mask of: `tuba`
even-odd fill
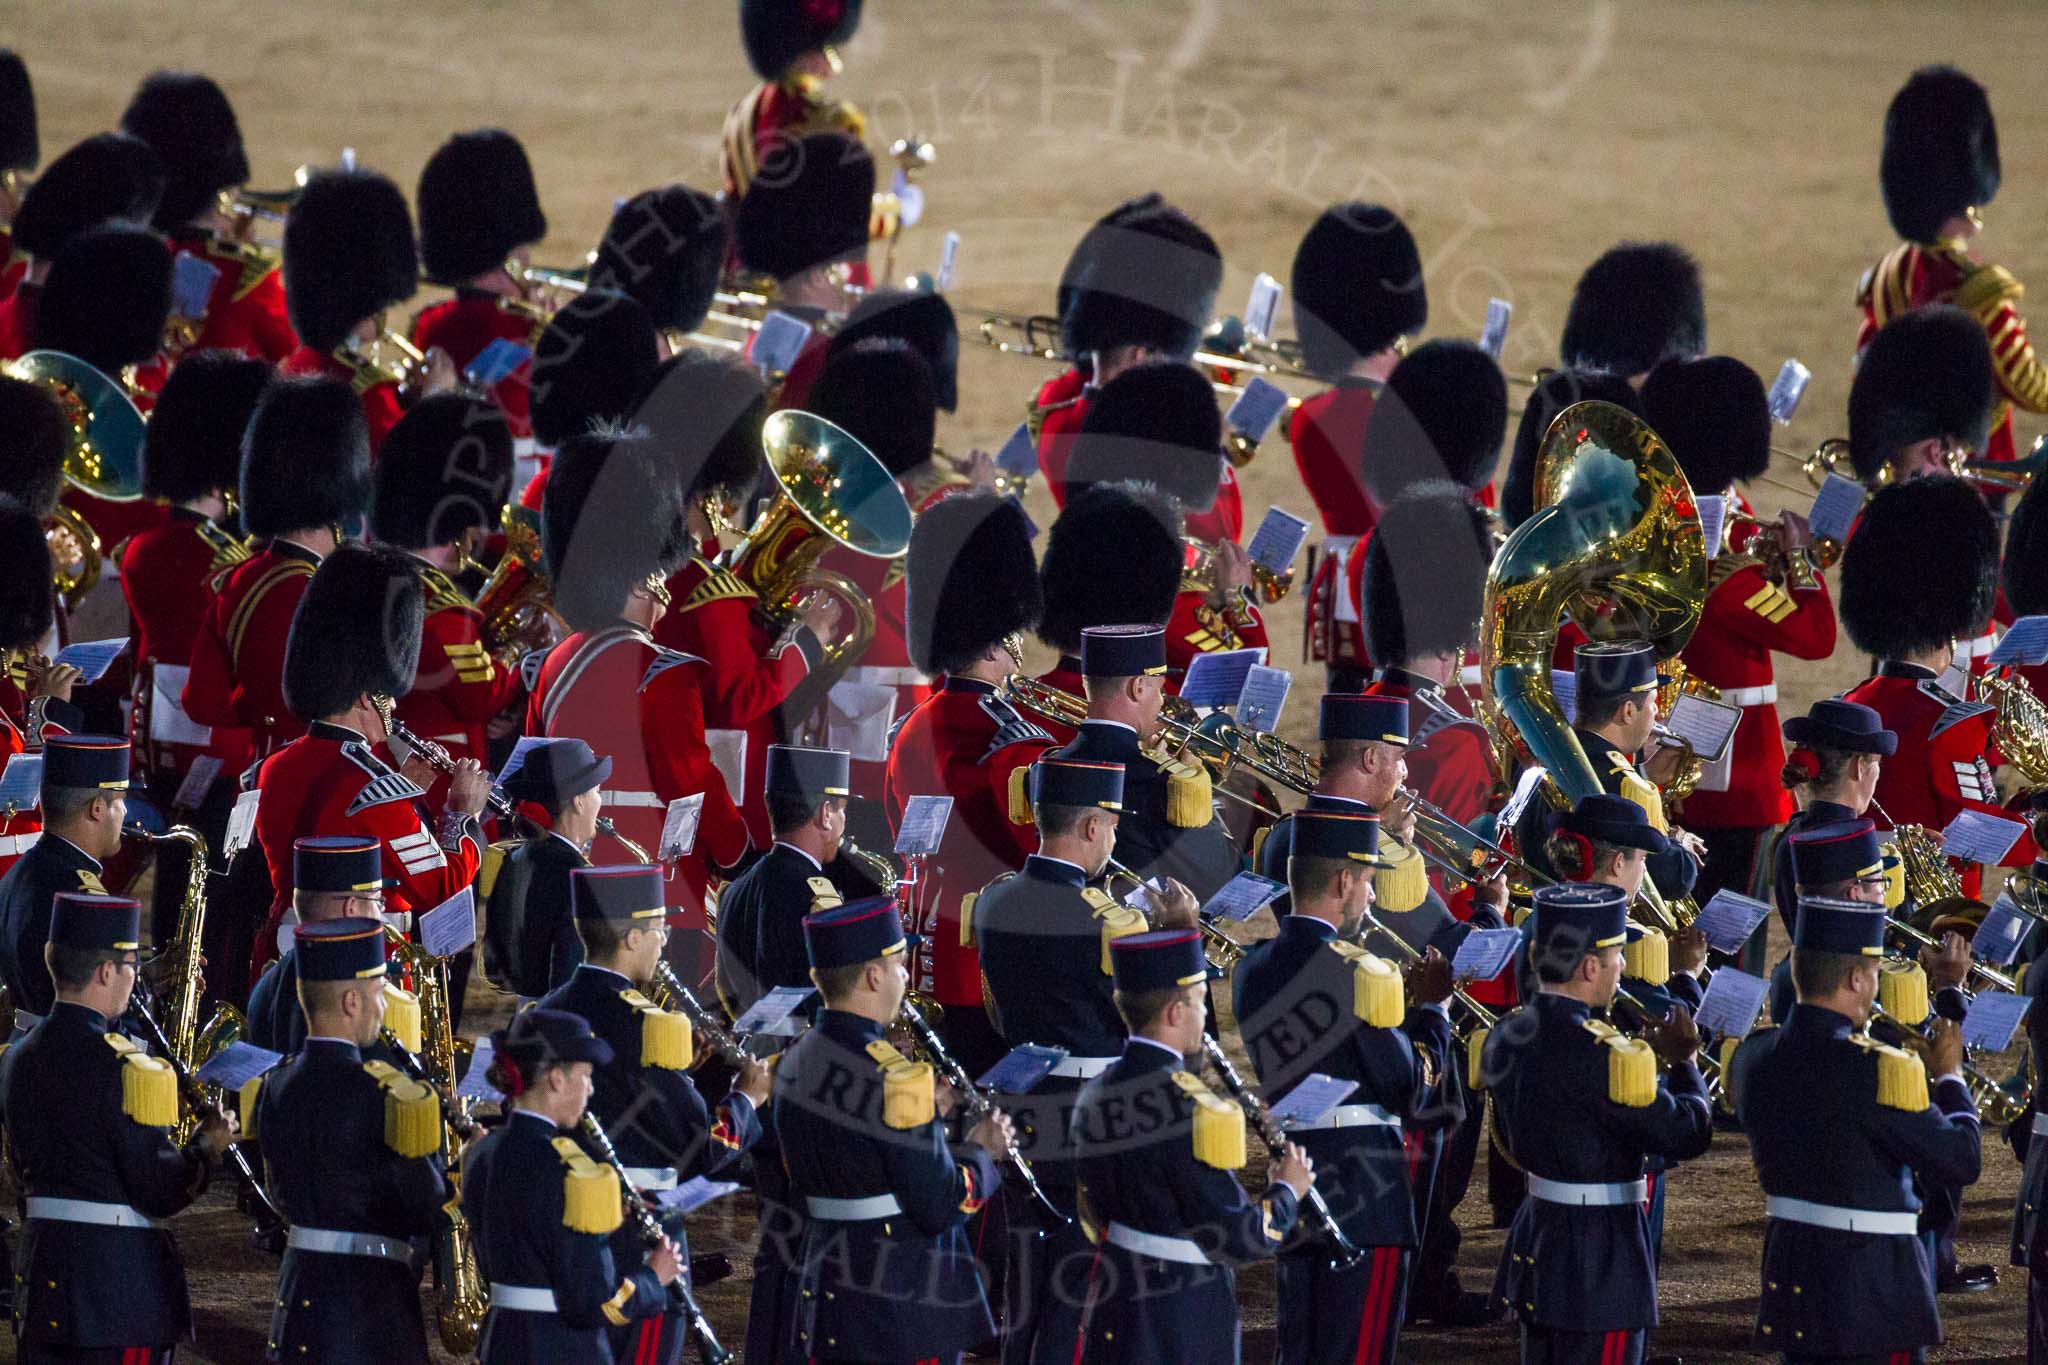
[[[4,366],[5,373],[37,385],[57,401],[69,429],[63,468],[65,481],[85,492],[110,501],[133,501],[142,495],[141,454],[146,420],[119,382],[83,360],[63,352],[38,349]],[[97,536],[74,510],[60,506],[47,529],[54,586],[67,610],[75,609],[101,578],[103,554]]]
[[[1660,657],[1677,656],[1697,626],[1706,595],[1709,573],[1701,524],[1690,487],[1670,450],[1648,425],[1618,406],[1590,400],[1567,407],[1552,423],[1538,451],[1536,512],[1510,535],[1496,556],[1486,581],[1480,645],[1484,716],[1498,755],[1514,759],[1502,771],[1538,763],[1548,771],[1544,797],[1560,808],[1602,789],[1600,779],[1551,692],[1550,669],[1561,620],[1569,614],[1594,640],[1627,636],[1648,639]],[[1642,896],[1662,928],[1677,928],[1677,918],[1646,879]]]

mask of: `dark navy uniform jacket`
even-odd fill
[[[991,1020],[1009,1048],[1028,1043],[1064,1048],[1071,1058],[1115,1058],[1124,1051],[1125,1029],[1113,1001],[1113,982],[1106,968],[1101,923],[1091,902],[1081,867],[1033,853],[1020,873],[996,881],[978,895],[973,908],[973,927]],[[1004,1106],[1013,1118],[1019,1148],[1064,1207],[1076,1179],[1067,1140],[1074,1099],[1082,1084],[1079,1077],[1046,1076],[1028,1095],[1005,1097]]]
[[[882,1041],[882,1025],[850,1013],[823,1008],[815,1025],[785,1052],[775,1071],[771,1119],[790,1178],[792,1197],[805,1213],[797,1353],[818,1360],[885,1361],[949,1356],[990,1338],[996,1330],[963,1227],[999,1187],[999,1170],[978,1145],[949,1150],[941,1120],[896,1129],[884,1119],[885,1067],[867,1048]],[[852,1221],[820,1216],[808,1203],[813,1199],[862,1199],[891,1196],[901,1211]]]
[[[8,1138],[28,1197],[69,1199],[130,1206],[148,1218],[162,1220],[187,1207],[207,1186],[211,1169],[195,1148],[177,1148],[162,1129],[138,1124],[123,1112],[123,1054],[111,1041],[107,1019],[82,1005],[52,1005],[48,1018],[0,1058],[0,1099]],[[174,1237],[166,1228],[106,1226],[38,1219],[31,1210],[17,1255],[16,1318],[22,1343],[65,1348],[166,1347],[190,1333],[190,1318],[184,1267]]]
[[[1543,847],[1558,823],[1562,813],[1542,799],[1531,800],[1516,827],[1517,844],[1522,857],[1546,875],[1556,876]],[[1667,899],[1690,894],[1698,873],[1698,865],[1690,854],[1675,844],[1662,853],[1648,856],[1648,874],[1657,891]],[[1608,740],[1586,729],[1573,732],[1601,781],[1603,791],[1620,796],[1623,775],[1636,772],[1632,758],[1615,749]]]
[[[354,1045],[339,1039],[317,1037],[263,1078],[257,1110],[257,1130],[269,1186],[292,1226],[381,1235],[425,1249],[447,1196],[440,1155],[404,1159],[384,1143],[384,1093]],[[286,1249],[270,1334],[271,1351],[278,1359],[314,1359],[346,1365],[428,1360],[416,1270],[392,1259]]]
[[[1075,1362],[1237,1362],[1241,1326],[1235,1296],[1235,1265],[1272,1257],[1295,1225],[1298,1211],[1292,1189],[1276,1182],[1256,1201],[1249,1197],[1234,1172],[1205,1164],[1194,1154],[1194,1102],[1176,1079],[1186,1060],[1157,1042],[1133,1037],[1116,1065],[1084,1086],[1073,1118],[1083,1197],[1091,1223],[1105,1234],[1092,1269]],[[1131,1251],[1106,1240],[1111,1222],[1145,1233],[1195,1241],[1209,1260],[1198,1266]]]
[[[615,1263],[606,1234],[574,1232],[564,1225],[566,1161],[554,1142],[572,1136],[531,1111],[515,1110],[505,1123],[482,1138],[463,1158],[462,1205],[472,1230],[479,1269],[489,1283],[552,1290],[557,1305],[554,1313],[520,1311],[494,1305],[487,1315],[479,1353],[482,1365],[604,1365],[613,1360],[605,1329],[660,1314],[667,1294],[653,1273],[638,1259],[622,1267]]]
[[[1352,966],[1332,949],[1337,927],[1310,915],[1289,915],[1277,936],[1249,949],[1237,966],[1233,992],[1240,1032],[1267,1097],[1278,1102],[1311,1072],[1360,1083],[1344,1104],[1375,1106],[1396,1123],[1305,1131],[1297,1138],[1315,1160],[1316,1184],[1355,1246],[1417,1246],[1419,1241],[1402,1124],[1443,1128],[1462,1114],[1455,1087],[1444,1087],[1451,1037],[1448,1015],[1439,1007],[1412,1005],[1400,1029],[1369,1027],[1353,1013]],[[1302,1250],[1327,1256],[1327,1247],[1310,1246]]]
[[[1773,848],[1772,869],[1773,900],[1789,941],[1794,931],[1798,904],[1797,881],[1793,861],[1792,838],[1803,831],[1859,818],[1849,807],[1834,802],[1813,801],[1789,817]]]
[[[1561,994],[1541,993],[1489,1031],[1482,1062],[1502,1150],[1529,1175],[1562,1182],[1603,1184],[1632,1182],[1644,1177],[1646,1155],[1685,1161],[1705,1153],[1713,1130],[1705,1087],[1696,1065],[1682,1064],[1660,1078],[1655,1097],[1648,1106],[1629,1107],[1609,1098],[1609,1050],[1589,1023],[1603,1025],[1585,1004]],[[1645,1203],[1571,1205],[1530,1196],[1515,1214],[1496,1278],[1495,1293],[1523,1321],[1554,1330],[1589,1332],[1636,1330],[1657,1324],[1656,1279]]]
[[[58,892],[106,893],[99,877],[101,864],[68,841],[47,832],[0,877],[0,981],[7,985],[14,1008],[39,1016],[48,1014],[56,997],[42,953],[48,938],[53,899]]]
[[[258,1046],[289,1055],[300,1051],[305,1043],[307,1026],[298,998],[298,966],[294,949],[286,952],[263,973],[251,991],[246,1017],[245,1035],[248,1041]]]
[[[2034,1133],[2035,1120],[2048,1111],[2048,967],[2037,964],[2029,969],[2024,985],[2031,1001],[2025,1025],[2032,1070],[2033,1102],[2011,1131],[2014,1147],[2025,1166],[2016,1199],[2011,1252],[2012,1265],[2032,1267],[2035,1275],[2048,1280],[2048,1189],[2048,1132]],[[2043,1129],[2048,1131],[2048,1120],[2042,1120]]]
[[[1241,870],[1241,859],[1218,817],[1212,816],[1202,827],[1178,828],[1168,821],[1168,778],[1157,762],[1143,752],[1137,735],[1130,727],[1112,722],[1091,720],[1084,722],[1073,741],[1051,756],[1076,761],[1124,764],[1126,777],[1122,813],[1117,832],[1117,861],[1143,877],[1174,877],[1203,903]]]
[[[827,875],[804,852],[779,842],[726,887],[719,897],[718,948],[718,982],[720,995],[735,1018],[776,986],[810,985],[808,957],[803,941],[801,921],[810,912],[818,892],[810,883]]]
[[[1287,869],[1292,850],[1294,819],[1291,811],[1269,827],[1258,844],[1253,861],[1259,874],[1284,885],[1288,879]],[[1312,812],[1368,813],[1372,808],[1362,801],[1311,792],[1301,809]],[[1284,891],[1271,902],[1275,916],[1283,919],[1291,913],[1291,892]]]
[[[1930,1187],[1974,1183],[1980,1167],[1980,1130],[1967,1088],[1959,1078],[1930,1083],[1930,1106],[1912,1113],[1877,1102],[1879,1056],[1852,1037],[1851,1019],[1830,1010],[1798,1003],[1782,1027],[1754,1032],[1738,1047],[1731,1069],[1732,1094],[1766,1195],[1864,1211],[1919,1213],[1915,1177]],[[1931,1250],[1921,1236],[1838,1230],[1771,1216],[1766,1223],[1756,1346],[1801,1355],[1862,1355],[1906,1351],[1941,1341]]]
[[[564,984],[584,957],[584,949],[574,923],[570,895],[570,874],[574,869],[591,865],[588,858],[568,840],[551,832],[526,841],[507,853],[488,901],[486,923],[495,929],[491,936],[508,956],[507,982],[518,995],[538,997]]]

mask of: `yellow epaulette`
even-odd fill
[[[495,662],[480,641],[448,642],[443,648],[459,682],[472,685],[492,683],[496,673]]]
[[[363,1070],[377,1081],[385,1096],[384,1141],[393,1152],[407,1159],[426,1156],[440,1150],[442,1126],[439,1098],[430,1087],[403,1074],[390,1064],[382,1061],[363,1062]]]
[[[111,1032],[104,1036],[107,1043],[122,1059],[122,1108],[127,1117],[144,1126],[168,1129],[178,1122],[179,1102],[176,1073],[165,1060],[146,1055],[129,1037]]]
[[[259,1099],[264,1080],[264,1075],[257,1075],[244,1082],[238,1093],[238,1109],[241,1138],[247,1142],[259,1139]]]
[[[477,899],[487,902],[493,891],[506,859],[514,848],[519,846],[519,841],[501,841],[487,846],[481,862],[477,885]]]
[[[627,989],[619,992],[620,999],[637,1012],[641,1021],[640,1065],[675,1071],[688,1070],[694,1059],[694,1035],[689,1018],[685,1014],[661,1010],[637,990]]]
[[[1110,946],[1116,939],[1145,932],[1150,927],[1144,915],[1136,909],[1119,904],[1099,888],[1087,887],[1082,889],[1082,898],[1099,924],[1101,937],[1100,969],[1105,976],[1114,975]]]
[[[721,568],[712,568],[706,578],[685,598],[678,610],[683,613],[716,601],[739,599],[752,600],[758,596],[747,583],[729,570]]]
[[[1926,1020],[1931,1008],[1929,983],[1924,969],[1916,962],[1886,958],[1881,964],[1879,980],[1878,1001],[1886,1013],[1908,1028],[1916,1028]]]
[[[86,869],[77,870],[78,889],[87,892],[98,895],[104,895],[109,894],[95,871]]]
[[[1780,623],[1799,609],[1798,605],[1785,589],[1775,584],[1767,582],[1744,600],[1743,606],[1772,624]]]
[[[1618,794],[1643,809],[1649,823],[1663,833],[1669,834],[1669,825],[1663,807],[1661,791],[1652,783],[1636,772],[1625,756],[1616,751],[1609,751],[1609,757],[1614,760],[1620,770]]]
[[[1588,1019],[1583,1027],[1608,1049],[1608,1097],[1612,1102],[1627,1107],[1646,1107],[1655,1101],[1657,1090],[1657,1058],[1649,1043],[1625,1036],[1604,1021]]]
[[[554,1139],[552,1144],[565,1166],[563,1225],[573,1232],[608,1236],[622,1224],[624,1215],[621,1190],[616,1172],[608,1166],[593,1161],[572,1138],[562,1136]]]
[[[1379,909],[1391,912],[1412,911],[1425,902],[1430,889],[1426,866],[1418,848],[1389,839],[1382,847],[1381,856],[1392,864],[1376,868],[1372,873],[1376,903]]]
[[[1850,1034],[1848,1040],[1876,1055],[1877,1064],[1877,1103],[1906,1112],[1919,1113],[1930,1106],[1927,1074],[1923,1061],[1918,1055],[1905,1049],[1885,1044],[1865,1034]]]
[[[885,1124],[893,1130],[905,1131],[925,1126],[936,1119],[935,1073],[929,1063],[911,1061],[886,1041],[878,1040],[869,1044],[866,1050],[876,1062],[884,1081],[883,1116]]]
[[[1350,965],[1354,987],[1353,1011],[1356,1018],[1372,1028],[1395,1028],[1404,1020],[1406,1011],[1404,983],[1399,969],[1391,962],[1354,943],[1338,941],[1330,945]]]
[[[422,1049],[422,1016],[420,1003],[417,995],[387,981],[385,993],[385,1008],[384,1027],[390,1031],[407,1051],[417,1055]]]
[[[429,615],[440,611],[454,609],[473,609],[473,603],[461,593],[447,576],[437,569],[422,567],[419,572],[425,593],[424,611]]]
[[[1254,830],[1247,860],[1248,866],[1255,870],[1259,867],[1262,853],[1265,843],[1273,828],[1270,823]]]
[[[1973,268],[1956,289],[1954,300],[1957,306],[1985,320],[2006,302],[2016,303],[2024,296],[2024,285],[2004,267],[1992,263]]]
[[[1467,1035],[1467,1083],[1469,1088],[1475,1091],[1484,1090],[1484,1069],[1482,1062],[1485,1046],[1490,1030],[1484,1026],[1474,1026]]]
[[[1007,813],[1010,823],[1028,827],[1034,823],[1034,814],[1029,794],[1029,767],[1019,766],[1011,770],[1007,786]]]
[[[1173,1081],[1193,1103],[1193,1148],[1198,1161],[1215,1169],[1236,1171],[1247,1164],[1245,1118],[1242,1108],[1235,1103],[1214,1095],[1200,1078],[1186,1071],[1174,1073]]]
[[[1624,945],[1624,975],[1651,985],[1664,985],[1670,978],[1669,939],[1656,927],[1644,927],[1641,937]]]
[[[829,878],[820,875],[807,878],[807,887],[813,895],[811,913],[839,907],[843,902],[843,898]]]
[[[1198,763],[1185,763],[1162,757],[1158,762],[1167,779],[1167,820],[1175,828],[1203,828],[1214,819],[1213,796],[1210,775],[1206,767]]]
[[[280,268],[282,258],[255,244],[231,238],[213,237],[207,243],[207,254],[217,260],[235,264],[240,273],[231,298],[236,302],[247,296],[266,278]]]

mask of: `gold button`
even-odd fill
[[[1802,1287],[1794,1285],[1791,1292],[1795,1295],[1798,1295],[1802,1293]]]
[[[1773,1329],[1769,1324],[1765,1324],[1760,1328],[1763,1335],[1770,1335]]]
[[[1778,1289],[1778,1284],[1774,1281],[1770,1281],[1768,1284],[1768,1288],[1774,1291]]]

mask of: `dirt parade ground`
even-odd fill
[[[1594,255],[1621,238],[1677,240],[1704,268],[1711,351],[1739,356],[1768,379],[1792,355],[1814,375],[1769,483],[1750,490],[1765,510],[1810,501],[1793,456],[1844,430],[1858,274],[1892,245],[1875,178],[1884,103],[1912,67],[1956,62],[1987,86],[1999,119],[2005,178],[1979,249],[2027,281],[2048,273],[2048,108],[2035,108],[2048,5],[1964,1],[1935,8],[1899,0],[1652,3],[1648,0],[1259,0],[872,0],[833,92],[867,110],[872,148],[916,132],[934,142],[923,223],[904,236],[896,274],[934,269],[946,229],[962,237],[952,297],[962,314],[961,406],[941,419],[940,443],[953,453],[1000,446],[1051,369],[977,345],[970,310],[1050,312],[1060,267],[1082,229],[1121,198],[1156,188],[1213,233],[1228,265],[1218,310],[1239,311],[1257,273],[1285,278],[1299,234],[1331,202],[1363,197],[1397,209],[1421,246],[1430,297],[1428,336],[1476,336],[1495,296],[1515,306],[1502,360],[1511,376],[1551,363],[1573,281]],[[222,0],[0,0],[0,43],[20,50],[35,75],[46,162],[77,138],[112,126],[136,81],[157,66],[207,71],[236,103],[259,188],[285,185],[298,164],[333,164],[345,147],[410,190],[428,153],[452,131],[497,124],[518,134],[532,159],[551,230],[535,261],[570,266],[596,241],[616,199],[671,180],[715,190],[721,118],[750,84],[731,0],[347,0],[321,5]],[[1724,1131],[1670,1182],[1657,1348],[1695,1360],[1747,1360],[1764,1209],[1742,1135]],[[198,1342],[178,1359],[228,1365],[262,1360],[276,1261],[245,1246],[246,1223],[219,1191],[175,1223],[190,1269]],[[1960,1259],[2002,1266],[1994,1292],[1942,1299],[1946,1360],[2020,1360],[2025,1281],[2004,1260],[2018,1168],[2001,1133],[1986,1127],[1984,1176],[1967,1198]],[[754,1205],[745,1193],[710,1206],[690,1226],[693,1249],[730,1255],[736,1274],[702,1293],[723,1341],[742,1341]],[[1504,1327],[1409,1333],[1403,1354],[1413,1361],[1513,1360],[1514,1340]],[[1278,434],[1243,475],[1249,521],[1271,504],[1314,515]],[[1847,637],[1829,663],[1780,666],[1781,711],[1792,712],[1865,676]],[[1488,1285],[1504,1234],[1489,1228],[1483,1164],[1461,1216],[1466,1287]],[[1274,1331],[1271,1264],[1241,1276],[1247,1359],[1269,1359]],[[1311,734],[1321,670],[1302,667],[1282,731],[1299,742]],[[1300,669],[1300,594],[1270,610],[1278,664]],[[476,986],[465,1031],[490,1025],[510,1004]],[[1026,499],[1040,526],[1054,514],[1041,482]],[[2022,413],[2021,450],[2038,433]]]

